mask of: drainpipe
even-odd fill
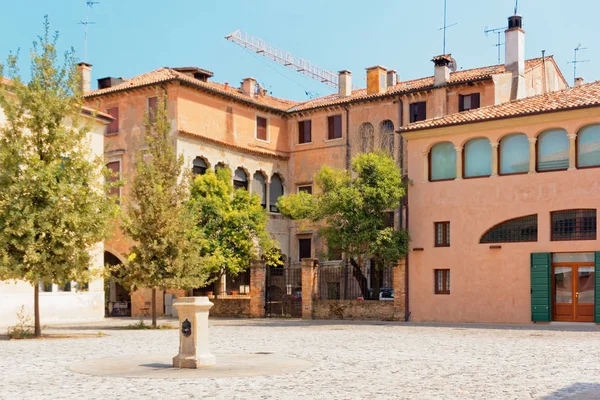
[[[349,106],[347,105],[343,108],[345,108],[346,114],[346,167],[347,171],[350,171],[351,163],[351,154],[350,137],[350,133],[349,112]]]
[[[409,258],[407,253],[405,260],[405,322],[409,320],[410,315],[409,306]],[[403,208],[406,212],[405,227],[407,231],[409,226],[408,197],[408,185],[406,185],[406,193],[400,208],[400,227],[402,227],[402,214]],[[407,175],[405,174],[403,161],[404,149],[403,139],[401,135],[399,135],[399,160],[402,171],[402,179],[403,183],[408,183]],[[398,114],[399,127],[404,126],[403,111],[403,101],[400,96],[398,99]]]

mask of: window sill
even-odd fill
[[[343,135],[342,137],[330,139],[326,139],[322,141],[324,142],[331,142],[338,141],[343,139]]]
[[[433,294],[438,295],[450,295],[450,292],[436,292]]]
[[[299,143],[295,144],[298,146],[307,145],[313,144],[312,140],[311,142]]]
[[[255,140],[262,143],[270,144],[270,140],[266,140],[260,139],[256,137],[255,136]]]
[[[481,176],[468,176],[470,177],[463,176],[463,179],[466,180],[476,179],[485,178],[489,178],[492,176],[490,175],[483,175]]]
[[[436,182],[444,182],[457,180],[456,176],[455,178],[441,179],[433,180],[429,179],[429,182],[433,183]]]
[[[450,244],[435,244],[434,247],[437,248],[446,248],[450,247]]]
[[[117,136],[120,132],[115,132],[111,133],[105,133],[105,135],[103,136],[108,137],[113,136]]]

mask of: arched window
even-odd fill
[[[260,172],[256,172],[253,177],[252,186],[252,192],[256,194],[260,197],[261,204],[263,208],[266,208],[266,183],[264,175]]]
[[[368,153],[374,150],[374,129],[372,124],[367,122],[362,124],[359,129],[360,147],[360,151],[364,153]]]
[[[387,151],[393,158],[394,154],[394,123],[390,120],[385,120],[381,122],[379,129],[380,129],[381,145],[381,149]]]
[[[501,174],[511,174],[529,172],[529,142],[527,136],[524,134],[510,134],[502,138],[499,145],[500,151],[500,156],[499,158],[500,166],[499,170]]]
[[[490,176],[491,174],[492,162],[491,145],[488,138],[475,138],[477,139],[472,139],[467,142],[464,147],[464,164],[463,166],[465,178],[473,177]]]
[[[270,202],[270,212],[278,213],[279,211],[277,207],[276,208],[276,203],[279,197],[283,196],[284,191],[283,190],[283,184],[281,179],[278,174],[273,174],[271,178],[270,189],[269,204]]]
[[[537,214],[506,220],[505,221],[493,227],[484,234],[481,238],[480,243],[500,243],[523,242],[536,242],[537,240],[538,227]]]
[[[577,167],[583,167],[600,166],[600,124],[590,125],[583,128],[579,131],[577,138]]]
[[[429,174],[430,181],[454,179],[456,178],[456,151],[453,143],[449,142],[442,142],[436,144],[431,148],[429,156],[430,169]]]
[[[246,172],[240,167],[235,170],[235,171],[233,179],[233,184],[235,189],[239,189],[242,188],[248,190],[248,180]]]
[[[221,162],[220,162],[215,165],[215,172],[219,170],[220,169],[225,168],[225,164]]]
[[[553,129],[543,132],[538,136],[537,147],[538,151],[537,166],[537,171],[563,170],[568,169],[569,163],[569,141],[567,133],[564,129]]]
[[[193,161],[192,173],[196,175],[201,175],[205,174],[205,173],[208,168],[208,166],[205,160],[206,159],[204,159],[200,157],[196,157]]]

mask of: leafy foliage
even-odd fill
[[[101,185],[103,160],[92,156],[87,135],[91,128],[81,116],[82,104],[73,51],[66,52],[64,64],[58,66],[56,47],[58,34],[51,36],[47,17],[45,32],[33,46],[31,53],[31,81],[24,83],[17,68],[18,56],[10,54],[5,67],[0,67],[0,78],[5,68],[11,81],[0,86],[0,106],[6,117],[6,122],[0,129],[0,279],[19,279],[27,281],[35,287],[35,316],[36,336],[40,335],[37,287],[40,282],[64,283],[73,280],[83,283],[91,279],[96,272],[89,269],[93,247],[105,238],[111,218],[116,215],[117,207],[114,199],[108,199]]]
[[[279,252],[274,242],[270,237],[266,228],[267,217],[258,196],[243,189],[234,190],[231,179],[231,171],[226,168],[219,168],[216,173],[209,169],[204,175],[197,176],[193,182],[191,193],[191,206],[196,216],[196,225],[201,232],[202,242],[201,254],[205,258],[207,267],[214,276],[219,276],[227,272],[235,276],[249,267],[249,261],[259,259],[259,249],[274,263],[279,263],[272,255]]]
[[[320,169],[315,179],[318,190],[313,195],[303,192],[279,198],[277,206],[283,214],[295,220],[305,220],[309,223],[316,223],[321,226],[320,233],[326,240],[330,250],[342,251],[354,267],[353,272],[366,297],[366,279],[362,271],[368,259],[372,260],[378,268],[395,266],[398,260],[407,253],[408,235],[404,230],[396,230],[386,226],[386,214],[399,207],[406,190],[402,183],[400,170],[388,154],[381,152],[360,154],[353,159],[351,172],[335,169],[325,166]]]

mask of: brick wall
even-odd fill
[[[389,301],[367,300],[366,301],[358,300],[313,300],[313,318],[318,319],[377,320],[389,321],[394,319],[394,301]]]
[[[250,318],[250,297],[243,297],[222,298],[210,298],[210,301],[214,304],[210,311],[210,317],[235,318]]]

